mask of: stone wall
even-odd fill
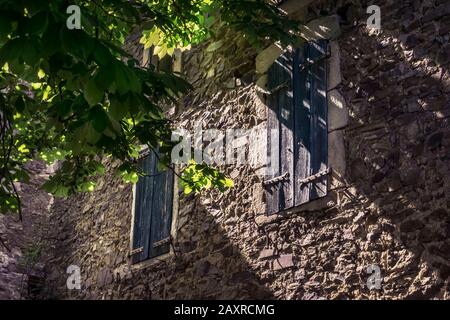
[[[53,207],[54,255],[47,263],[47,297],[94,299],[188,299],[199,298],[354,299],[449,298],[450,252],[450,183],[450,131],[449,127],[450,105],[450,5],[449,1],[383,0],[374,2],[381,6],[382,31],[374,31],[365,27],[367,1],[316,1],[307,7],[294,6],[289,9],[292,16],[307,22],[303,28],[309,37],[324,37],[332,40],[330,85],[328,93],[330,112],[339,112],[338,116],[330,113],[330,159],[339,176],[334,176],[328,196],[288,212],[268,217],[264,215],[264,198],[261,178],[256,169],[249,166],[226,166],[222,169],[234,179],[235,187],[224,193],[211,191],[195,197],[180,194],[176,236],[173,242],[174,254],[167,259],[143,265],[129,266],[132,188],[108,174],[94,193],[77,195],[68,200],[57,200]],[[234,50],[233,57],[244,61],[238,69],[225,68],[219,57],[207,53],[201,45],[185,55],[184,70],[197,90],[184,99],[184,105],[175,117],[176,124],[190,129],[194,120],[201,120],[204,128],[241,128],[264,127],[266,119],[264,100],[264,72],[276,56],[271,48],[258,56],[253,50]],[[65,269],[73,263],[81,268],[81,290],[67,290]],[[367,281],[371,275],[366,268],[372,265],[379,267],[382,279],[381,289],[368,290]]]
[[[44,275],[43,270],[46,258],[44,252],[48,251],[49,238],[48,225],[49,212],[54,198],[39,188],[51,172],[51,167],[47,168],[43,163],[33,161],[24,165],[30,177],[30,181],[25,184],[15,184],[21,198],[22,208],[22,222],[18,214],[0,214],[0,235],[2,242],[0,246],[0,300],[9,299],[32,299],[38,297],[42,291]]]

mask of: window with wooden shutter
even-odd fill
[[[146,175],[141,177],[135,187],[134,212],[134,218],[132,246],[132,263],[137,263],[169,252],[170,250],[172,216],[173,206],[174,182],[174,173],[170,170],[158,171],[157,166],[158,160],[154,152],[146,152],[149,153],[139,159],[139,164]]]
[[[327,72],[328,42],[324,40],[306,43],[302,47],[294,50],[288,50],[277,59],[268,71],[268,132],[268,153],[273,158],[272,152],[277,152],[278,164],[264,183],[266,196],[267,207],[266,212],[272,214],[310,201],[326,195],[329,170],[328,166],[327,111]],[[273,146],[273,129],[279,129],[278,146]]]

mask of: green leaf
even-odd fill
[[[17,61],[18,57],[24,60],[29,66],[34,66],[39,59],[39,50],[40,44],[35,38],[23,37],[21,38],[17,38],[10,40],[4,45],[0,49],[0,65],[2,65],[6,62]]]
[[[100,67],[96,73],[94,77],[96,85],[99,90],[106,91],[114,81],[114,69],[110,66],[112,65],[107,65],[109,66]]]
[[[24,100],[22,96],[18,96],[20,97],[17,97],[17,99],[15,103],[15,106],[17,110],[19,113],[23,113],[25,109],[25,104]]]
[[[46,12],[41,11],[25,21],[24,26],[24,30],[22,30],[26,33],[33,34],[41,34],[46,27],[48,22],[48,13]]]
[[[188,195],[188,194],[192,193],[193,189],[192,190],[191,186],[186,184],[185,186],[184,184],[183,192],[184,190],[184,194]]]
[[[12,30],[12,18],[8,16],[5,14],[1,13],[0,16],[0,40],[4,39]]]
[[[119,121],[125,117],[128,111],[125,105],[116,97],[112,97],[110,103],[109,112],[112,118]]]
[[[231,188],[235,185],[234,184],[233,180],[229,178],[225,178],[224,184],[226,186],[224,187]]]
[[[88,35],[84,30],[80,30],[74,29],[75,30],[70,30],[65,27],[61,29],[61,42],[63,47],[66,52],[72,54],[72,55],[82,59],[87,59],[93,51],[95,55],[94,49],[97,49],[95,40]]]
[[[107,47],[105,47],[102,43],[98,42],[96,42],[94,47],[93,49],[93,53],[95,61],[101,66],[107,66],[112,67],[112,63],[116,61],[116,60]]]
[[[115,77],[114,86],[120,94],[124,94],[130,91],[135,92],[141,92],[141,84],[137,76],[132,69],[121,62],[118,61],[113,64],[114,72]]]
[[[93,106],[101,102],[103,98],[104,92],[99,88],[98,87],[96,82],[94,78],[91,78],[86,84],[84,88],[83,95],[86,100],[90,106]]]
[[[104,109],[100,106],[96,106],[91,109],[89,116],[90,119],[93,127],[97,132],[102,133],[107,127],[111,125],[110,121],[107,114]]]

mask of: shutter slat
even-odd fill
[[[294,175],[294,140],[293,136],[294,124],[293,93],[292,88],[292,78],[293,56],[292,52],[288,50],[282,55],[283,67],[281,71],[280,77],[283,82],[289,81],[289,86],[288,86],[279,92],[279,107],[280,137],[281,141],[280,154],[280,160],[281,174],[288,174],[289,179],[281,180],[280,206],[280,210],[291,208],[294,204],[294,186],[292,182],[292,178]]]
[[[273,136],[273,130],[279,130],[278,111],[279,110],[278,103],[278,90],[268,97],[267,106],[268,104],[267,113],[267,126],[268,140],[267,155],[271,162],[271,172],[266,175],[268,180],[280,175],[279,154],[273,155],[272,154],[276,149],[272,143],[279,144],[279,135]],[[279,210],[280,187],[279,183],[265,188],[266,206],[266,214],[273,214]],[[280,73],[278,72],[279,66],[277,60],[268,70],[268,89],[272,90],[281,84],[278,78]]]
[[[327,65],[326,60],[320,58],[327,55],[327,42],[323,40],[310,44],[310,56],[311,60],[316,61],[311,67],[312,85],[311,99],[312,101],[311,120],[312,136],[311,144],[312,148],[311,153],[311,173],[312,175],[327,169],[328,165],[327,144],[327,104],[326,89]],[[311,182],[311,191],[310,200],[325,196],[327,192],[327,175],[324,175]]]
[[[293,75],[294,93],[295,119],[294,130],[295,134],[294,164],[295,179],[294,184],[294,202],[296,206],[304,203],[310,201],[310,184],[301,184],[297,182],[309,176],[311,171],[310,164],[311,134],[311,130],[310,125],[311,121],[310,76],[309,69],[305,68],[300,71],[300,67],[305,64],[309,53],[309,47],[306,42],[303,47],[296,50],[294,58],[294,70]]]

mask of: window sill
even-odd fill
[[[286,219],[292,218],[302,213],[309,212],[325,210],[329,210],[337,205],[337,194],[336,190],[330,190],[325,196],[311,201],[298,206],[287,209],[274,214],[269,215],[265,214],[258,215],[255,220],[258,227],[263,227],[270,224],[277,223]]]
[[[171,251],[167,253],[160,256],[155,257],[133,264],[130,265],[131,272],[132,271],[140,271],[148,268],[157,266],[160,264],[166,264],[175,256],[171,248]]]

